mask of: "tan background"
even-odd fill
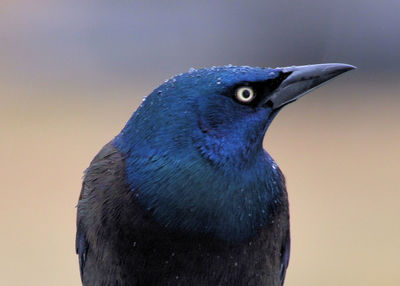
[[[224,41],[218,42],[227,24],[222,21],[215,23],[217,31],[198,28],[200,40],[207,42],[211,50],[186,51],[192,46],[186,30],[176,29],[178,43],[162,38],[163,44],[157,47],[135,50],[136,41],[157,42],[158,33],[146,26],[137,27],[130,23],[138,12],[127,4],[101,4],[93,11],[94,4],[66,4],[51,4],[44,0],[31,7],[27,1],[6,1],[0,12],[1,43],[0,50],[0,159],[1,198],[0,203],[0,285],[79,285],[78,262],[74,253],[75,207],[80,189],[82,173],[98,150],[118,133],[143,97],[166,78],[177,72],[185,71],[191,66],[199,67],[217,64],[257,64],[258,54],[262,65],[291,64],[343,61],[357,65],[359,69],[343,76],[284,109],[275,120],[266,136],[265,145],[285,173],[290,197],[293,247],[286,285],[399,285],[400,225],[400,185],[399,181],[400,161],[400,88],[396,42],[399,38],[390,12],[398,6],[385,7],[387,14],[365,1],[372,16],[380,15],[376,30],[367,29],[370,15],[353,3],[352,12],[337,12],[327,25],[323,17],[314,19],[330,35],[320,38],[312,36],[322,32],[310,29],[303,36],[317,45],[328,47],[322,54],[307,53],[302,41],[297,44],[303,49],[290,51],[278,37],[274,47],[262,43],[272,56],[267,56],[254,49],[250,52],[232,47],[238,34],[227,34]],[[284,24],[285,9],[277,5],[268,15],[278,14],[274,20]],[[219,13],[229,20],[226,9],[244,9],[225,5],[216,7],[212,19]],[[295,20],[310,28],[308,13],[302,9]],[[144,12],[150,14],[159,8],[141,6],[140,21],[145,21]],[[347,28],[338,24],[351,19],[351,13],[359,18]],[[253,39],[261,39],[249,21],[247,29],[255,34]],[[182,11],[178,11],[175,22],[179,28]],[[198,27],[188,17],[189,30]],[[256,12],[261,4],[254,1],[251,8]],[[181,56],[169,54],[175,46],[183,50],[174,51]],[[343,34],[345,45],[335,40]],[[332,6],[319,11],[328,15]],[[214,52],[224,48],[232,53]],[[360,44],[364,36],[371,39]],[[122,29],[123,35],[113,38]],[[282,26],[283,31],[293,31]]]

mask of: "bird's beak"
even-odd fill
[[[321,64],[301,66],[296,66],[280,68],[278,69],[284,74],[289,74],[273,92],[271,96],[268,99],[272,105],[272,109],[278,109],[296,100],[319,86],[323,83],[341,74],[350,70],[355,69],[355,67],[351,65],[335,63],[331,63],[329,64]]]

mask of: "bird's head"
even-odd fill
[[[226,240],[237,241],[250,236],[258,228],[273,220],[276,211],[282,208],[281,196],[285,189],[283,177],[275,163],[262,147],[263,137],[271,121],[281,108],[328,80],[355,67],[343,64],[322,64],[315,65],[280,68],[260,68],[229,66],[195,70],[173,77],[152,92],[143,102],[113,143],[123,154],[126,166],[127,182],[143,206],[147,208],[158,222],[171,228],[210,234]]]
[[[130,135],[128,147],[141,143],[151,149],[180,154],[195,148],[203,158],[214,164],[224,164],[231,163],[241,168],[247,164],[251,164],[253,160],[262,149],[262,143],[264,135],[271,121],[282,107],[294,101],[326,81],[355,67],[343,64],[320,64],[318,65],[298,66],[279,68],[258,68],[243,66],[227,66],[196,70],[192,69],[187,73],[176,76],[168,80],[147,97],[122,132]]]

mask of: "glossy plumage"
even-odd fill
[[[284,177],[275,162],[262,147],[264,135],[272,120],[282,107],[323,82],[353,67],[347,65],[332,64],[271,69],[229,66],[191,71],[173,78],[162,85],[146,98],[118,136],[104,147],[94,159],[86,171],[78,207],[77,232],[77,247],[83,285],[282,285],[289,260],[290,244],[288,202]],[[254,91],[255,98],[245,103],[237,96],[238,88],[245,86]]]

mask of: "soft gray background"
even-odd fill
[[[265,141],[266,147],[280,165],[287,177],[291,206],[293,247],[286,285],[399,285],[398,258],[400,254],[400,186],[398,178],[400,169],[400,72],[400,1],[316,1],[75,1],[15,1],[3,0],[0,6],[0,153],[1,160],[0,241],[0,285],[79,285],[78,263],[74,253],[75,207],[80,188],[82,172],[99,149],[119,131],[145,95],[167,78],[188,69],[227,64],[269,66],[280,66],[327,62],[343,62],[355,65],[359,68],[330,83],[283,110],[271,127]]]

